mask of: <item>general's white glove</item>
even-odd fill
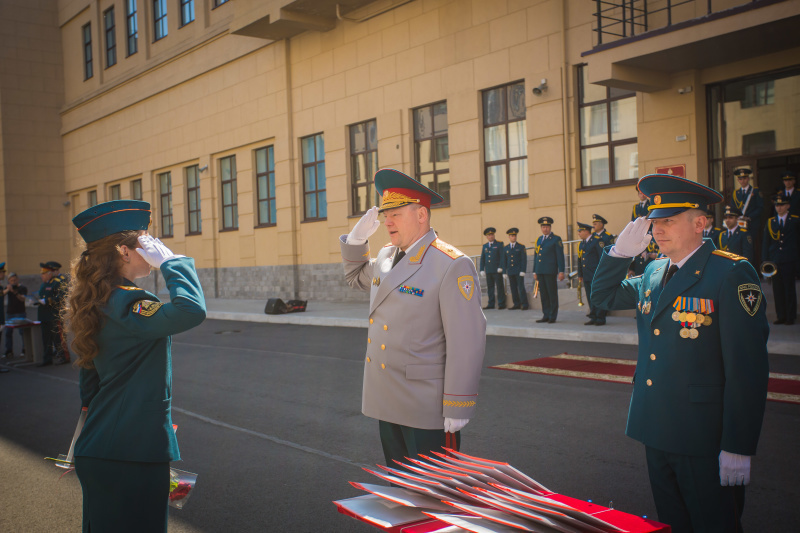
[[[503,271],[503,269],[502,268],[498,268],[497,271],[497,273],[502,273]]]
[[[361,217],[347,237],[346,243],[348,244],[359,245],[364,244],[368,239],[380,226],[380,222],[378,218],[379,211],[377,206],[373,206]]]
[[[745,485],[749,484],[750,478],[751,457],[746,455],[741,455],[727,452],[723,450],[719,453],[720,476],[720,481],[722,486],[726,486]]]
[[[525,272],[520,272],[519,276],[523,278],[525,277]]]
[[[153,267],[157,269],[167,260],[186,256],[175,254],[158,239],[148,235],[139,235],[138,240],[142,248],[136,248],[136,252],[149,264]]]
[[[469,421],[469,419],[460,419],[444,418],[444,432],[454,433],[461,430]]]
[[[632,258],[643,252],[651,242],[651,236],[648,231],[652,222],[648,219],[644,217],[640,217],[627,224],[617,238],[611,253],[614,257]]]

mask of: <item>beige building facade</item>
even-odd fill
[[[0,40],[4,56],[0,89],[0,195],[5,218],[0,223],[0,260],[24,274],[36,273],[39,261],[55,259],[65,264],[81,250],[69,218],[92,204],[118,198],[141,198],[153,204],[152,231],[177,253],[194,256],[209,297],[292,297],[335,300],[366,298],[344,286],[337,240],[376,199],[371,176],[380,167],[395,167],[439,190],[448,201],[433,211],[433,224],[442,239],[469,254],[479,254],[485,226],[520,228],[519,241],[531,245],[539,234],[537,218],[553,216],[555,233],[572,240],[577,221],[589,222],[594,212],[609,219],[608,230],[617,234],[630,219],[637,177],[667,169],[732,193],[731,168],[750,163],[763,190],[777,186],[782,168],[800,169],[800,42],[790,29],[800,16],[800,2],[721,0],[692,2],[668,10],[666,2],[601,2],[578,0],[283,0],[63,0],[35,9],[23,0],[1,0]],[[382,227],[373,242],[389,241]]]

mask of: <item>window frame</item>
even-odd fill
[[[93,78],[93,63],[92,48],[91,25],[91,21],[82,26],[82,33],[84,73],[84,81]]]
[[[174,226],[171,177],[171,170],[157,174],[158,190],[159,194],[160,234],[161,238],[170,238],[174,237]],[[163,187],[164,181],[166,177],[168,190],[165,193]],[[168,206],[165,209],[165,198]]]
[[[142,178],[137,179],[131,180],[130,184],[131,188],[131,199],[135,200],[143,201]]]
[[[195,21],[196,17],[195,10],[195,5],[194,0],[179,0],[180,18],[181,23],[179,28],[181,28]],[[185,20],[186,11],[187,5],[190,9],[191,13],[191,20]]]
[[[254,150],[255,187],[256,209],[256,228],[269,227],[276,226],[277,213],[275,174],[274,145],[269,145]],[[263,173],[258,171],[258,153],[264,150],[266,163],[266,169]],[[262,197],[259,185],[259,181],[262,177],[266,179],[266,196]],[[261,205],[267,203],[267,221],[261,219]],[[270,195],[270,190],[275,191],[275,195]],[[271,215],[274,209],[275,215]]]
[[[119,184],[114,184],[109,186],[109,199],[112,201],[121,199],[121,185]],[[115,191],[116,193],[116,199],[115,196]]]
[[[156,42],[168,36],[169,32],[167,14],[168,16],[167,1],[165,0],[152,0],[153,14],[153,42]],[[163,20],[164,34],[159,36],[159,27]],[[162,14],[159,18],[158,13],[160,10]]]
[[[439,189],[439,176],[445,174],[448,176],[448,183],[450,174],[449,153],[449,121],[443,134],[437,134],[433,126],[433,114],[434,106],[445,104],[445,114],[447,114],[447,99],[411,109],[413,133],[411,137],[413,148],[412,152],[414,161],[414,178],[419,182],[424,185],[422,181],[423,176],[433,175],[434,185],[433,190],[443,197],[444,201],[431,207],[433,208],[446,207],[450,206],[450,189],[448,189],[447,196],[442,195]],[[420,166],[418,146],[421,142],[431,140],[431,149],[435,154],[436,146],[436,139],[446,138],[448,149],[447,168],[444,170],[437,170],[435,156],[433,163],[433,171],[420,172]],[[428,109],[430,114],[432,127],[431,130],[432,136],[417,139],[417,111]]]
[[[304,222],[311,222],[327,220],[327,179],[326,164],[324,144],[324,132],[320,132],[300,138],[301,152],[301,176],[303,192],[303,206]],[[303,150],[304,141],[312,138],[314,145],[312,161],[305,163],[305,153]],[[310,190],[306,188],[306,182],[305,178],[306,168],[314,168],[315,181],[315,188]],[[317,215],[315,218],[308,215],[307,206],[309,197],[313,197],[315,203]],[[325,188],[319,188],[319,175],[320,166],[325,174]],[[318,149],[318,141],[322,142],[322,159],[317,159]],[[324,206],[325,216],[319,216],[321,211],[320,206],[321,204],[320,199],[321,195],[324,199]]]
[[[238,192],[236,170],[236,154],[219,158],[220,186],[221,215],[220,222],[220,232],[235,231],[239,230],[238,219]],[[223,162],[228,161],[231,163],[230,172],[230,180],[223,180]],[[224,188],[226,184],[231,184],[231,203],[225,205],[224,194]],[[225,226],[225,209],[231,209],[231,217],[233,224],[232,226]]]
[[[105,56],[106,64],[105,68],[107,69],[117,64],[116,43],[115,5],[112,5],[103,12],[103,16],[105,43]],[[109,25],[109,14],[111,24]]]
[[[92,207],[98,205],[98,199],[97,190],[95,189],[93,190],[89,190],[87,193],[87,199],[88,207]]]
[[[523,90],[523,96],[525,96],[525,79],[491,87],[481,90],[481,115],[482,137],[483,169],[484,201],[491,201],[524,198],[529,196],[529,174],[527,144],[527,101],[525,107],[525,117],[509,120],[508,113],[508,92],[511,87],[522,84]],[[506,159],[487,161],[486,157],[486,133],[488,129],[501,125],[505,126],[505,149]],[[487,93],[501,88],[505,90],[504,103],[506,116],[504,121],[493,123],[486,122],[484,97]],[[509,125],[525,121],[524,156],[510,157],[510,144]],[[510,170],[511,162],[524,160],[526,164],[525,183],[526,191],[518,194],[510,194],[511,186],[511,174]],[[490,182],[489,177],[489,167],[505,166],[506,194],[490,194],[489,189]]]
[[[584,85],[586,65],[578,65],[578,88],[576,101],[578,106],[577,112],[578,122],[577,136],[578,144],[578,163],[579,191],[614,187],[629,186],[637,181],[638,177],[618,180],[615,179],[616,171],[616,160],[614,156],[617,148],[634,144],[638,145],[638,118],[636,119],[637,133],[636,137],[631,137],[623,139],[612,140],[612,103],[632,98],[637,99],[637,93],[617,95],[612,97],[610,88],[605,88],[606,95],[604,99],[584,102]],[[583,151],[587,149],[598,148],[607,146],[609,183],[590,185],[585,185],[583,179]],[[599,104],[606,104],[606,132],[608,141],[586,145],[582,145],[582,122],[583,110]]]
[[[228,3],[229,0],[213,0],[212,10],[217,8],[227,3]]]
[[[138,18],[137,20],[138,9],[137,0],[124,0],[126,7],[126,58],[138,52]]]
[[[186,202],[187,208],[186,231],[186,236],[202,235],[201,195],[200,188],[199,164],[184,167],[184,175],[186,186]],[[190,173],[194,172],[196,186],[190,186]],[[196,216],[197,229],[193,231],[193,216]],[[196,209],[192,209],[192,204],[191,200],[194,195]]]
[[[356,216],[363,215],[370,208],[368,205],[364,211],[357,211],[359,189],[363,188],[367,188],[367,200],[369,199],[371,191],[374,192],[374,173],[371,173],[366,176],[366,182],[358,184],[354,182],[354,159],[363,154],[365,156],[365,160],[369,160],[368,154],[373,153],[376,171],[380,169],[378,154],[377,119],[373,118],[367,120],[352,124],[348,126],[348,141],[350,145],[349,155],[350,167],[350,188],[351,216]],[[352,142],[353,132],[353,128],[364,125],[365,145],[365,150],[356,152]],[[368,132],[370,123],[375,123],[376,138],[374,148],[369,148],[369,137]],[[379,200],[376,195],[375,199],[376,205]]]

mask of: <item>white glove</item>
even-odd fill
[[[509,278],[507,274],[504,274],[503,277],[505,281],[508,281]]]
[[[364,244],[367,240],[380,226],[380,222],[377,218],[379,213],[377,206],[373,206],[361,217],[347,237],[346,243],[348,244],[359,245]]]
[[[41,298],[39,299],[38,300],[38,301],[40,305],[44,305],[46,304],[45,299]]]
[[[523,278],[525,277],[525,272],[520,272],[519,276]]]
[[[461,430],[469,421],[469,419],[460,419],[444,418],[444,431],[450,433],[454,433]]]
[[[503,269],[502,268],[498,268],[497,271],[497,273],[502,273],[503,271]]]
[[[484,270],[481,270],[480,273],[481,276],[484,277],[485,277],[486,274]]]
[[[636,256],[643,252],[651,242],[651,237],[648,233],[651,224],[650,220],[644,217],[641,217],[627,224],[617,238],[615,244],[611,250],[614,257],[620,257],[631,258]]]
[[[721,486],[749,485],[750,477],[751,456],[741,455],[727,452],[723,450],[719,453],[720,477]]]
[[[143,248],[136,248],[136,252],[148,263],[153,267],[157,269],[167,260],[186,256],[175,254],[158,239],[148,235],[139,235],[138,240]]]

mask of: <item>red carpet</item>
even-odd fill
[[[574,355],[565,353],[554,356],[494,366],[489,368],[577,378],[630,384],[636,367],[636,361],[623,359]],[[768,388],[768,400],[790,403],[800,404],[800,375],[788,374],[770,373]]]

